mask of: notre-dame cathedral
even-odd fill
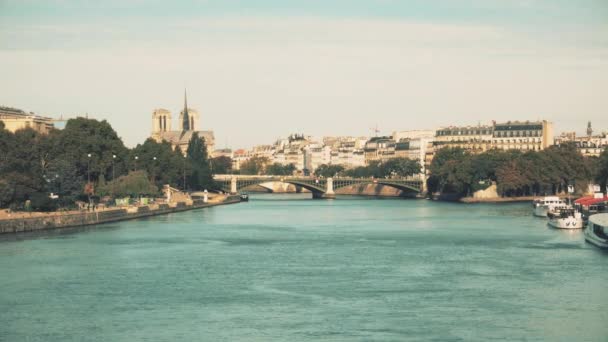
[[[188,108],[187,101],[187,96],[185,92],[184,97],[184,107],[179,116],[178,130],[172,130],[172,115],[170,111],[166,109],[160,108],[153,111],[152,119],[153,129],[151,138],[158,142],[166,141],[170,143],[174,149],[177,147],[185,154],[190,140],[194,132],[205,139],[208,155],[211,156],[214,150],[215,140],[213,131],[202,131],[196,130],[199,124],[200,117],[198,111],[192,108]]]

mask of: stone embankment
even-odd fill
[[[219,205],[236,203],[240,202],[240,196],[217,196],[205,203],[201,200],[193,200],[186,202],[182,202],[166,204],[154,204],[143,206],[139,206],[120,208],[112,208],[95,211],[76,211],[51,213],[13,214],[0,216],[0,234],[4,234],[37,231],[70,227],[75,227],[127,220],[172,213],[196,209]]]

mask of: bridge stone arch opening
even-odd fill
[[[283,177],[275,176],[268,176],[220,175],[215,177],[216,182],[218,182],[224,191],[236,194],[242,189],[252,185],[258,185],[270,182],[280,182],[294,185],[309,190],[312,194],[314,198],[326,198],[330,199],[336,196],[335,190],[349,186],[356,185],[371,184],[387,186],[395,188],[405,192],[417,193],[421,193],[425,191],[424,184],[424,180],[416,177],[393,179],[353,178],[325,178],[303,177],[295,177],[287,176]]]

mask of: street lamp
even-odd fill
[[[90,176],[90,165],[91,155],[89,152],[87,155],[88,158],[87,163],[88,164],[87,169],[87,175],[88,183],[92,182],[91,181]]]
[[[114,182],[115,176],[115,162],[116,156],[114,153],[112,156],[113,160],[112,158],[112,179]]]
[[[183,190],[185,193],[186,189],[186,158],[188,157],[184,156],[183,163]]]
[[[153,158],[153,163],[151,171],[152,175],[152,181],[155,182],[156,182],[156,162],[157,158],[155,155]]]
[[[134,157],[135,161],[135,170],[133,171],[137,171],[137,164],[138,156],[136,156]]]

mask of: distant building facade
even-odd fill
[[[436,131],[434,145],[435,149],[446,147],[459,147],[477,153],[483,152],[492,149],[532,151],[539,151],[553,145],[553,126],[551,122],[544,120],[542,121],[527,121],[523,122],[515,121],[511,121],[504,123],[499,123],[493,122],[493,125],[486,125],[459,127],[449,126],[451,127],[441,128]]]
[[[555,145],[560,145],[566,143],[573,143],[581,154],[584,156],[591,156],[598,157],[608,146],[608,131],[597,135],[593,135],[593,130],[590,121],[585,132],[588,133],[584,136],[577,137],[575,132],[565,132],[555,138]]]
[[[204,131],[196,130],[199,124],[200,114],[194,109],[187,106],[187,96],[185,93],[184,102],[184,109],[180,112],[179,119],[178,130],[172,130],[172,116],[169,110],[161,108],[154,110],[152,114],[152,131],[151,138],[158,142],[166,141],[170,143],[174,149],[179,148],[183,154],[185,154],[190,140],[194,133],[205,139],[208,155],[212,156],[215,149],[215,137],[213,131]]]
[[[14,133],[16,131],[21,129],[30,128],[42,134],[48,134],[54,127],[53,120],[50,118],[39,116],[31,112],[28,113],[20,109],[0,106],[0,121],[4,122],[5,129]]]

